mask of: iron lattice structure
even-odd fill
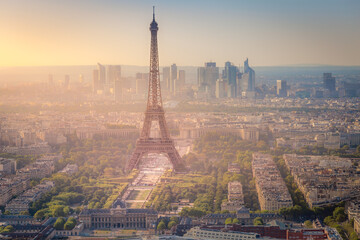
[[[157,37],[158,25],[155,20],[155,15],[153,12],[153,20],[150,25],[151,39],[150,64],[149,85],[148,92],[147,107],[145,113],[145,118],[142,131],[140,137],[136,143],[136,147],[131,157],[127,163],[126,170],[130,171],[138,166],[141,158],[148,153],[161,153],[167,155],[167,156],[173,165],[175,171],[184,171],[184,164],[179,154],[174,145],[173,141],[170,137],[165,118],[165,114],[162,103],[160,83],[159,65],[158,50]],[[160,138],[154,138],[150,137],[151,127],[153,121],[158,121],[160,132]]]

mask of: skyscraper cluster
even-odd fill
[[[314,88],[312,90],[311,96],[315,98],[336,98],[344,95],[344,90],[343,86],[340,85],[337,91],[336,86],[336,78],[332,76],[332,73],[323,73],[323,82],[322,86]]]
[[[97,69],[93,69],[93,92],[96,94],[100,94],[109,95],[114,94],[116,100],[119,96],[121,96],[122,83],[121,82],[121,66],[119,65],[106,65],[106,66],[99,63],[97,65]]]
[[[222,98],[227,97],[233,98],[240,97],[248,97],[252,98],[255,97],[255,72],[250,66],[249,68],[248,59],[244,63],[244,73],[240,72],[239,68],[235,66],[230,62],[226,62],[221,75],[219,71],[219,67],[217,67],[215,62],[209,62],[205,63],[204,67],[199,67],[197,72],[198,88],[199,95],[204,94],[210,97]]]
[[[176,64],[173,64],[169,67],[164,67],[163,70],[163,74],[162,83],[163,81],[165,91],[169,93],[174,96],[180,94],[183,89],[185,85],[185,70],[178,70]]]
[[[93,70],[92,75],[93,83],[92,81],[93,94],[103,97],[106,99],[112,99],[116,101],[129,100],[141,100],[145,99],[148,93],[149,79],[149,73],[138,72],[133,76],[126,77],[121,74],[121,65],[103,65],[98,62],[96,69]],[[164,67],[162,73],[162,81],[161,86],[165,96],[176,97],[184,95],[185,87],[185,81],[186,75],[185,70],[179,70],[176,64],[173,64],[169,67]]]

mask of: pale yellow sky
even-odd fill
[[[220,62],[230,61],[236,64],[241,63],[247,56],[254,66],[264,66],[304,64],[360,65],[360,1],[350,0],[287,1],[283,0],[271,1],[264,0],[248,1],[207,1],[203,0],[195,1],[136,0],[132,1],[99,0],[57,1],[36,0],[32,1],[17,0],[15,1],[0,1],[0,66],[39,65],[90,65],[99,62],[106,64],[149,65],[150,33],[148,29],[152,16],[152,5],[157,5],[156,16],[159,26],[159,43],[160,65],[168,65],[175,63],[182,65],[200,65],[209,60]]]

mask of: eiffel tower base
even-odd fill
[[[137,140],[135,150],[127,163],[126,170],[128,172],[135,168],[137,168],[142,157],[150,153],[165,154],[168,158],[172,164],[175,171],[178,172],[182,172],[186,170],[184,164],[183,166],[182,160],[175,147],[173,140],[169,139],[153,138],[148,138],[146,139],[141,139]]]

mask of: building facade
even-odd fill
[[[155,227],[158,216],[158,214],[155,210],[149,209],[131,209],[116,207],[118,208],[104,209],[85,209],[80,213],[79,218],[80,222],[84,223],[84,228],[89,229],[154,229]]]
[[[215,229],[203,228],[199,227],[195,227],[191,229],[183,236],[187,237],[191,237],[197,239],[227,239],[236,240],[255,239],[259,239],[260,235],[256,233],[235,232],[233,231],[223,231]]]
[[[272,155],[258,153],[254,153],[252,163],[253,176],[255,179],[255,183],[261,210],[277,211],[282,208],[287,207],[292,207],[293,203],[292,199],[283,179],[271,156]]]
[[[243,205],[244,207],[244,198],[242,184],[238,181],[228,182],[228,201],[222,204],[221,206],[221,210],[236,211],[242,207]]]

